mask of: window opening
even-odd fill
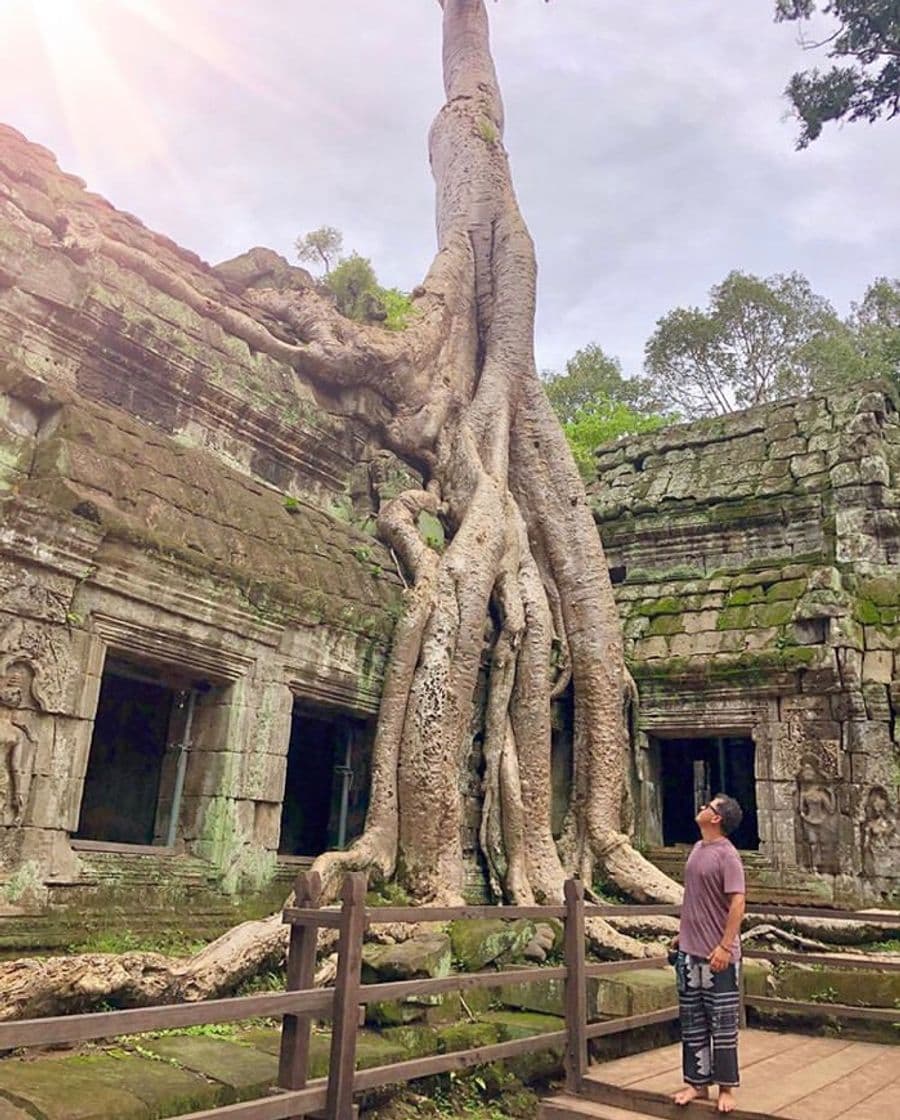
[[[293,711],[282,814],[279,850],[280,854],[313,857],[329,849],[343,848],[362,831],[368,799],[368,756],[366,748],[369,737],[366,722],[347,716],[312,710],[296,702]]]
[[[108,843],[171,846],[175,843],[198,699],[211,688],[208,682],[188,679],[157,666],[133,663],[110,655],[104,668],[89,755],[76,839]]]
[[[735,797],[741,805],[744,815],[740,826],[730,837],[737,848],[745,850],[757,850],[759,845],[754,766],[755,748],[751,738],[730,736],[660,740],[663,841],[665,845],[694,843],[699,835],[694,818],[701,805],[719,792]]]
[[[105,672],[103,676],[85,780],[77,837],[82,839],[148,845],[153,843],[163,766],[168,740],[168,730],[176,693],[164,685],[121,675],[116,672]]]

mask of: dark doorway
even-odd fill
[[[753,741],[749,738],[723,736],[692,739],[665,739],[659,741],[662,795],[663,841],[665,845],[692,843],[698,839],[698,831],[694,819],[700,805],[720,791],[738,799],[744,813],[742,824],[730,837],[737,848],[744,850],[759,849],[759,840],[755,793],[754,756],[755,752]]]
[[[343,847],[363,830],[368,798],[368,726],[365,721],[342,715],[306,708],[297,702],[293,710],[282,818],[279,852],[286,855],[315,856],[326,850]]]
[[[77,838],[131,844],[153,844],[163,762],[168,743],[168,731],[174,696],[173,690],[162,685],[106,671],[103,676],[85,780]]]

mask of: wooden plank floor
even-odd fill
[[[740,1033],[739,1052],[742,1084],[736,1095],[739,1110],[787,1120],[889,1120],[900,1117],[900,1046],[895,1046],[758,1030],[745,1030]],[[609,1104],[623,1107],[622,1089],[632,1094],[635,1113],[658,1101],[662,1106],[681,1085],[681,1050],[678,1044],[591,1066],[587,1076],[597,1089],[590,1094],[596,1101],[602,1084],[614,1087]],[[713,1110],[713,1104],[702,1108],[704,1114]],[[655,1116],[666,1112],[653,1109]]]

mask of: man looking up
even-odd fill
[[[717,1111],[727,1114],[735,1108],[733,1090],[739,1083],[737,1040],[739,1017],[740,926],[745,906],[745,877],[739,854],[727,836],[739,826],[743,814],[737,800],[719,793],[708,803],[700,807],[695,819],[702,837],[692,850],[685,867],[684,892],[675,966],[678,986],[685,1088],[673,1096],[676,1104],[685,1105],[696,1099],[709,1099],[709,1085],[718,1084]]]

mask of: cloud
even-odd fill
[[[794,151],[796,126],[785,118],[781,92],[791,72],[814,61],[797,47],[795,27],[772,23],[772,4],[611,0],[506,0],[490,6],[494,45],[507,111],[507,143],[522,207],[536,241],[539,265],[538,365],[559,368],[575,349],[595,339],[635,373],[656,319],[675,306],[705,302],[708,289],[735,267],[764,274],[798,270],[840,308],[859,297],[873,276],[897,273],[900,156],[896,123],[832,129],[803,154]],[[180,45],[165,32],[166,19],[179,17],[183,0],[155,0],[163,27],[141,29],[136,15],[122,16],[116,0],[73,0],[112,42],[157,135],[166,141],[165,159],[151,153],[138,167],[124,157],[113,116],[95,123],[93,147],[76,149],[39,41],[21,16],[25,0],[14,0],[0,21],[0,116],[58,153],[65,168],[89,176],[91,187],[213,261],[259,243],[289,254],[296,234],[325,223],[343,229],[346,245],[372,257],[383,282],[410,287],[423,275],[433,253],[433,189],[426,159],[426,131],[440,103],[440,11],[426,0],[293,0],[258,0],[252,5],[191,0],[192,19]],[[203,26],[214,29],[214,58],[198,37]]]

